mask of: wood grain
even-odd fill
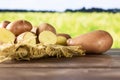
[[[120,78],[120,49],[112,49],[101,55],[89,55],[81,57],[65,58],[53,58],[41,59],[29,61],[8,61],[0,64],[0,74],[1,72],[0,79],[3,80],[37,80],[41,79],[48,80],[52,79],[53,80],[88,80],[114,80],[112,79],[119,80]]]
[[[1,70],[0,68],[0,73],[3,73],[0,75],[0,79],[3,80],[119,80],[120,78],[120,69],[93,69],[95,68],[89,69],[43,69],[39,68],[41,69],[36,68],[38,69],[33,69],[27,68],[29,69],[19,68],[20,69],[16,68],[2,68]]]

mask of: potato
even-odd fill
[[[38,37],[39,42],[45,45],[48,44],[56,44],[57,40],[57,38],[56,34],[52,33],[54,32],[48,31],[44,31],[40,33]]]
[[[72,37],[68,34],[63,33],[59,33],[59,34],[56,35],[59,36],[63,36],[67,38],[65,39],[68,39]]]
[[[7,25],[6,29],[7,29],[14,33],[15,35],[16,36],[17,36],[24,32],[31,31],[32,27],[32,24],[29,22],[25,20],[16,20],[18,21],[11,22],[11,23]]]
[[[77,37],[72,39],[68,39],[67,42],[68,45],[82,45],[83,47],[86,51],[86,53],[91,54],[95,54],[93,53],[98,54],[99,54],[104,52],[111,48],[111,47],[113,43],[113,39],[111,35],[107,32],[102,30],[98,30],[84,34],[81,35]]]
[[[16,42],[17,43],[22,44],[35,45],[36,43],[36,37],[37,37],[34,33],[30,32],[25,32],[21,34],[18,36],[17,35]]]
[[[0,28],[6,28],[7,26],[10,22],[11,21],[2,21],[0,24]]]
[[[41,32],[46,31],[50,31],[56,34],[56,32],[55,28],[51,25],[47,23],[42,23],[37,29],[36,33],[38,36]]]
[[[10,31],[4,28],[0,28],[0,45],[5,44],[14,44],[15,39],[15,35]]]
[[[33,27],[31,31],[31,32],[36,33],[37,29],[37,27]]]
[[[67,39],[71,38],[72,37],[68,34],[62,33],[58,33],[57,36],[57,43],[56,44],[62,45],[66,46],[67,44]]]
[[[67,38],[64,36],[57,36],[57,40],[56,44],[63,45],[67,45]]]

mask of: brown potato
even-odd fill
[[[32,24],[29,22],[25,20],[16,20],[18,21],[11,22],[11,23],[7,25],[6,29],[7,29],[14,33],[15,35],[16,36],[17,36],[22,33],[27,31],[31,31],[32,27]]]
[[[113,43],[113,39],[111,35],[107,32],[102,30],[97,30],[95,31],[81,35],[77,37],[72,39],[68,39],[67,42],[68,45],[82,45],[83,47],[86,51],[86,53],[91,54],[95,54],[93,53],[99,54],[104,52],[111,48],[111,47]]]
[[[63,36],[67,38],[65,39],[68,39],[72,37],[68,34],[63,33],[59,33],[59,34],[56,35],[59,36]]]
[[[11,21],[2,21],[0,24],[0,28],[6,28],[7,26],[10,22]]]
[[[55,28],[51,25],[47,23],[42,23],[37,29],[36,34],[38,35],[43,31],[50,31],[56,34],[56,32]]]

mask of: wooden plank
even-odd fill
[[[120,69],[92,69],[94,68],[88,69],[43,69],[39,68],[41,69],[36,68],[38,69],[33,68],[35,69],[25,68],[0,68],[0,79],[3,80],[119,80],[120,78]]]
[[[48,80],[52,79],[53,80],[88,80],[119,80],[120,78],[120,49],[113,49],[111,50],[110,50],[103,55],[88,55],[83,57],[65,58],[58,58],[60,59],[53,58],[43,59],[28,61],[10,61],[3,63],[0,64],[0,79],[3,80],[37,80],[41,79]]]
[[[120,48],[114,48],[116,49],[111,49],[106,52],[105,53],[105,54],[112,55],[120,55]]]
[[[51,58],[43,59],[28,61],[10,61],[3,63],[0,64],[0,68],[120,68],[120,49],[113,49],[111,50],[110,50],[103,55],[89,55],[82,57],[65,58]]]

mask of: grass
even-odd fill
[[[51,24],[56,28],[58,33],[68,33],[73,37],[77,36],[81,34],[89,32],[95,30],[99,30],[97,29],[108,31],[112,36],[114,40],[114,42],[112,48],[120,48],[120,43],[119,45],[120,41],[120,13],[112,14],[114,13],[84,13],[80,12],[72,13],[47,13],[33,12],[35,13],[31,12],[16,12],[18,13],[12,12],[1,12],[0,15],[0,21],[7,20],[11,21],[11,22],[19,19],[23,19],[27,20],[31,22],[33,26],[39,26],[39,24],[43,23],[41,22],[46,22]]]

